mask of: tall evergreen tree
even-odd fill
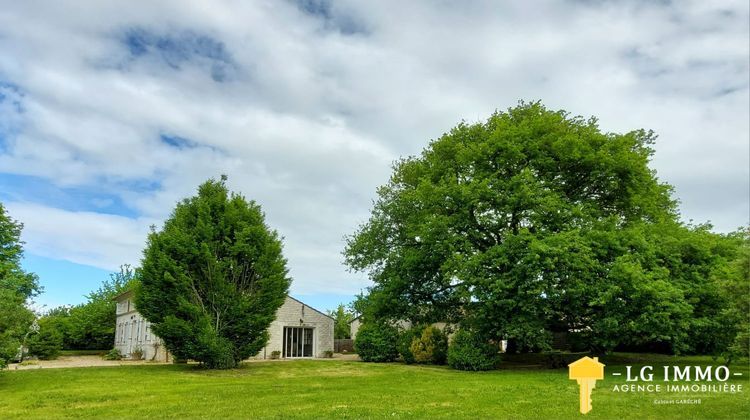
[[[222,176],[221,181],[209,180],[200,186],[197,195],[179,203],[161,231],[153,230],[149,236],[142,265],[142,280],[136,296],[136,307],[151,322],[153,331],[164,340],[165,346],[176,358],[197,360],[210,368],[233,368],[241,361],[258,353],[268,340],[267,329],[274,318],[276,311],[283,303],[290,284],[279,235],[267,226],[260,208],[256,203],[234,193],[229,193],[225,185],[226,177]]]

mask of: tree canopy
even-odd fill
[[[198,194],[179,203],[161,231],[154,230],[149,236],[142,263],[142,283],[136,294],[136,307],[152,324],[153,332],[163,339],[166,347],[177,359],[194,359],[211,368],[230,368],[261,350],[268,340],[267,330],[277,310],[283,303],[290,284],[280,238],[277,233],[267,226],[259,205],[237,194],[229,194],[224,177],[219,181],[210,180],[198,187]]]
[[[23,339],[34,319],[34,314],[26,306],[27,301],[41,292],[36,274],[25,272],[21,266],[21,260],[23,256],[23,243],[20,238],[23,225],[10,217],[0,202],[0,368],[17,354]]]
[[[679,220],[672,187],[659,181],[649,165],[655,133],[638,129],[624,134],[602,132],[595,118],[574,117],[563,111],[551,111],[539,103],[522,103],[506,112],[495,112],[485,123],[461,123],[428,146],[421,155],[396,161],[390,181],[380,188],[369,220],[348,238],[344,255],[350,268],[368,272],[375,285],[357,306],[368,319],[407,319],[420,323],[442,321],[459,322],[493,340],[508,339],[523,349],[544,349],[550,346],[552,331],[576,332],[589,350],[608,350],[621,346],[652,347],[669,351],[706,351],[698,341],[711,333],[710,343],[718,342],[714,328],[722,321],[719,316],[722,293],[712,276],[733,259],[738,249],[732,238],[711,233],[708,226],[685,226]]]

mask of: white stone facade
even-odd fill
[[[326,357],[326,352],[332,352],[334,347],[334,319],[293,298],[287,296],[284,303],[277,311],[276,318],[269,327],[269,343],[253,358],[260,359],[272,359],[277,351],[279,358],[314,357]],[[115,336],[115,346],[125,357],[131,357],[135,349],[139,348],[143,351],[145,360],[168,361],[172,359],[163,345],[162,341],[150,331],[150,323],[136,310],[133,300],[134,296],[132,292],[126,292],[115,298],[117,302],[117,320]]]
[[[350,322],[350,336],[352,340],[355,340],[359,329],[361,326],[361,316],[358,316],[351,321]]]
[[[150,330],[150,323],[139,313],[135,309],[133,292],[127,292],[116,297],[117,304],[116,309],[116,326],[114,347],[123,355],[128,358],[132,357],[134,350],[139,349],[143,352],[143,359],[147,360],[162,361],[170,361],[170,356],[164,347],[160,338],[153,334]]]

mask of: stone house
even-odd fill
[[[334,343],[334,320],[329,316],[288,295],[283,304],[277,311],[276,318],[269,327],[269,342],[254,358],[259,359],[269,359],[275,357],[278,351],[278,358],[301,358],[324,357],[328,351],[333,351]],[[135,309],[133,292],[129,291],[116,296],[116,327],[114,347],[127,357],[131,357],[135,350],[141,349],[144,360],[167,361],[171,358],[160,339],[150,331],[150,323]]]
[[[134,291],[127,291],[113,298],[116,302],[116,324],[114,348],[120,351],[120,353],[127,357],[131,356],[135,350],[140,349],[143,353],[144,360],[166,361],[170,361],[171,357],[166,350],[161,339],[152,333],[150,329],[150,324],[136,309],[134,303]]]

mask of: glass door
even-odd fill
[[[283,357],[288,358],[313,357],[313,347],[314,329],[312,328],[296,327],[284,327],[283,338],[283,350],[282,348]]]

